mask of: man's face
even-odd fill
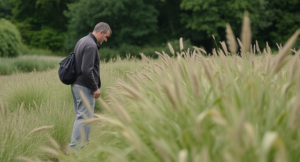
[[[102,29],[98,34],[98,40],[97,38],[98,44],[102,44],[103,42],[107,42],[107,40],[110,35],[110,31],[108,29],[108,33],[107,31],[106,35]]]

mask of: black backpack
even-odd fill
[[[76,81],[77,77],[81,75],[82,74],[81,70],[78,74],[76,71],[75,53],[73,51],[69,56],[64,59],[59,63],[60,65],[58,72],[60,80],[65,84],[68,85],[72,84]]]

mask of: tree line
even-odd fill
[[[158,46],[172,40],[180,38],[189,39],[192,44],[198,46],[202,45],[208,50],[212,49],[214,44],[212,34],[218,40],[225,40],[225,24],[230,23],[235,35],[239,37],[242,20],[244,11],[248,11],[251,22],[254,39],[261,43],[268,41],[269,45],[276,47],[275,43],[284,43],[300,26],[300,0],[290,0],[286,1],[278,0],[228,0],[224,1],[210,0],[0,0],[0,17],[8,20],[15,24],[21,34],[23,43],[30,47],[48,49],[54,51],[72,51],[77,40],[92,31],[95,24],[99,22],[107,22],[111,27],[113,31],[112,37],[104,46],[116,49],[121,46],[127,45],[136,46]],[[296,45],[300,48],[299,40]]]

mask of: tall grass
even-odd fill
[[[51,69],[57,67],[59,62],[61,59],[62,58],[49,57],[41,56],[43,57],[33,56],[21,56],[23,57],[13,58],[0,58],[0,75],[7,75],[11,74],[15,72],[30,72],[35,70],[38,71],[43,71],[49,69]]]
[[[99,130],[99,136],[93,136],[93,141],[74,156],[64,156],[59,150],[51,149],[59,154],[60,161],[116,161],[120,162],[139,161],[177,161],[181,162],[196,161],[202,161],[206,162],[213,161],[223,162],[256,161],[266,162],[273,161],[298,161],[300,157],[298,153],[300,148],[299,137],[299,71],[299,53],[293,56],[289,56],[290,50],[300,33],[299,29],[274,57],[267,49],[264,55],[255,56],[254,51],[248,52],[251,46],[249,39],[249,19],[245,16],[244,32],[241,44],[243,53],[240,57],[232,53],[226,57],[222,51],[212,57],[203,57],[199,47],[192,51],[184,51],[174,59],[163,53],[157,53],[162,63],[153,63],[147,64],[139,71],[132,73],[128,73],[127,81],[120,80],[109,90],[107,100],[99,99],[104,109],[105,114],[96,114],[95,118],[85,121],[94,125],[95,130]],[[234,43],[231,43],[230,51],[234,51]]]
[[[40,152],[40,147],[52,145],[53,141],[49,140],[48,136],[52,137],[64,152],[69,144],[75,117],[70,86],[67,86],[59,81],[57,70],[49,70],[41,72],[34,71],[29,73],[15,73],[9,76],[0,76],[0,101],[2,101],[0,105],[0,161],[18,161],[30,158],[35,159],[50,160],[56,159],[53,155],[49,155]],[[113,85],[119,79],[124,79],[126,75],[126,71],[133,71],[144,63],[135,60],[116,60],[120,63],[110,62],[101,62],[101,77],[102,81],[101,96],[106,98],[106,88]],[[98,136],[99,129],[94,129],[91,136]],[[101,106],[97,100],[97,108],[96,112],[100,112]],[[54,57],[50,59],[56,60]],[[47,148],[42,149],[47,151]]]

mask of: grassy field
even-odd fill
[[[44,56],[36,56],[32,55],[34,56],[23,56],[16,58],[0,58],[0,76],[3,75],[9,75],[13,73],[29,72],[36,71],[43,71],[48,69],[52,69],[56,67],[63,58],[62,57]]]
[[[71,134],[75,117],[70,87],[63,84],[59,80],[57,72],[58,66],[57,69],[40,72],[22,73],[16,73],[9,76],[0,76],[0,100],[2,101],[0,104],[0,126],[2,131],[0,133],[0,161],[20,161],[15,158],[21,156],[32,157],[36,157],[43,159],[52,159],[51,157],[40,151],[40,147],[49,145],[48,136],[53,138],[64,150],[65,147],[70,141]],[[126,75],[126,71],[134,71],[142,66],[143,62],[135,60],[116,60],[106,63],[101,63],[101,77],[102,81],[101,96],[103,98],[107,98],[107,87],[113,86],[118,79],[124,80]],[[97,100],[95,111],[99,113],[101,108]],[[97,136],[94,131],[92,136]],[[34,130],[39,127],[41,129]]]
[[[96,162],[100,161],[123,162],[154,162],[159,161],[170,162],[174,161],[183,162],[251,162],[255,161],[266,162],[278,162],[299,161],[300,157],[299,127],[300,123],[300,84],[299,80],[300,50],[291,56],[290,50],[300,34],[300,29],[295,33],[278,52],[271,52],[268,46],[262,50],[251,45],[249,39],[249,23],[245,17],[242,31],[241,56],[235,55],[235,39],[229,26],[226,30],[229,48],[222,46],[224,50],[213,50],[213,55],[205,57],[205,51],[199,48],[184,50],[181,42],[180,51],[176,51],[170,46],[171,57],[163,52],[159,54],[159,60],[153,60],[145,57],[141,60],[119,59],[101,63],[101,78],[103,85],[101,89],[101,97],[97,102],[97,111],[94,118],[85,122],[93,126],[90,143],[81,150],[69,156],[65,155],[70,138],[74,119],[73,107],[71,98],[70,87],[62,84],[58,79],[57,70],[52,70],[24,74],[20,73],[2,77],[0,81],[0,97],[2,101],[0,108],[0,129],[5,131],[0,131],[0,161],[27,161]]]

